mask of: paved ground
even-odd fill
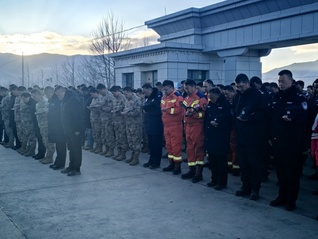
[[[234,197],[234,193],[240,186],[239,178],[230,176],[228,188],[223,191],[219,192],[205,186],[209,179],[209,172],[205,169],[204,176],[204,181],[197,184],[182,180],[179,176],[174,176],[169,173],[163,173],[161,169],[155,170],[145,169],[141,165],[133,167],[120,162],[84,151],[83,156],[82,176],[68,177],[41,164],[34,159],[21,156],[13,150],[0,147],[0,239],[54,239],[60,238],[73,239],[83,238],[130,239],[145,238],[149,239],[226,238],[238,239],[249,238],[295,238],[300,239],[317,238],[318,232],[318,222],[313,219],[318,213],[318,198],[311,195],[312,190],[318,187],[318,182],[309,182],[306,176],[312,172],[307,166],[302,181],[300,196],[296,211],[288,212],[281,208],[273,208],[268,205],[269,201],[276,197],[275,174],[271,174],[270,181],[262,186],[260,200],[256,202],[243,198]],[[142,163],[147,162],[147,155],[143,154],[141,158]],[[161,166],[168,164],[165,158]],[[186,165],[182,166],[186,172]]]

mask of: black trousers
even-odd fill
[[[59,167],[63,167],[65,166],[66,156],[66,148],[67,150],[66,144],[66,140],[62,140],[55,143],[56,151],[56,158],[54,164]]]
[[[292,142],[279,142],[276,140],[272,141],[273,147],[273,152],[274,160],[278,182],[279,189],[279,193],[278,197],[283,200],[287,200],[288,203],[295,203],[298,197],[299,190],[300,186],[300,178],[302,167],[302,161],[299,157],[301,150],[301,143],[296,141]],[[285,146],[284,145],[288,146],[288,150]]]
[[[45,156],[46,150],[46,148],[43,142],[42,137],[42,136],[39,129],[37,129],[36,128],[35,133],[37,139],[38,147],[38,153],[36,154],[40,155]]]
[[[223,186],[227,186],[228,175],[227,168],[227,154],[223,155],[213,154],[208,154],[209,167],[211,171],[212,175],[211,177],[212,181],[213,182],[219,185]]]
[[[81,132],[79,135],[67,135],[67,144],[69,151],[69,158],[70,162],[69,167],[71,170],[75,170],[80,171],[80,169],[82,162],[82,138],[83,136]]]
[[[250,190],[257,191],[257,193],[260,189],[261,183],[261,178],[263,166],[262,156],[260,154],[259,145],[253,145],[237,142],[237,152],[238,160],[241,172],[241,180],[243,184],[243,189],[246,190]]]
[[[150,152],[150,157],[148,163],[152,165],[160,166],[162,154],[162,148],[163,134],[159,134],[161,135],[147,135],[148,139],[148,143]]]

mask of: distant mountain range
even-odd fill
[[[59,83],[51,78],[58,78],[57,75],[63,75],[63,66],[74,60],[75,62],[75,66],[80,67],[80,63],[83,59],[91,57],[81,55],[69,56],[54,54],[37,54],[39,55],[24,56],[24,80],[25,86],[32,86],[36,84],[41,86],[46,85],[53,85]],[[286,66],[280,68],[276,68],[263,74],[262,77],[264,82],[277,82],[277,75],[280,70],[285,69],[292,70],[295,80],[303,80],[306,85],[310,85],[314,80],[318,78],[318,60],[310,62],[296,63]],[[4,53],[0,53],[0,85],[7,86],[13,83],[18,85],[22,85],[22,56]]]
[[[75,66],[79,67],[79,63],[85,58],[89,58],[91,56],[84,56],[80,55],[70,56],[54,54],[40,54],[28,56],[24,56],[24,80],[25,86],[32,86],[36,84],[42,86],[59,83],[51,81],[54,76],[58,79],[57,75],[63,76],[63,66],[74,60],[75,62]],[[18,85],[22,85],[22,56],[10,54],[4,53],[6,54],[0,54],[0,85],[8,86],[8,85],[13,83]]]
[[[318,78],[318,60],[315,61],[298,63],[296,63],[286,66],[278,68],[276,68],[268,72],[262,74],[262,80],[265,82],[277,82],[278,76],[278,72],[284,69],[287,69],[293,72],[293,77],[296,81],[300,80],[304,81],[306,86],[311,85],[314,80]]]

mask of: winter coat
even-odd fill
[[[224,96],[222,95],[217,99],[216,103],[209,102],[209,103],[206,109],[204,125],[205,129],[205,150],[210,154],[225,155],[229,152],[230,148],[230,135],[232,127],[232,123],[231,106]],[[218,123],[217,127],[210,124],[211,121],[215,121]]]
[[[264,137],[264,133],[263,131],[264,127],[265,113],[266,108],[265,107],[265,103],[261,94],[257,89],[253,88],[249,88],[242,94],[238,92],[235,96],[233,103],[234,103],[234,106],[236,121],[235,125],[236,137],[237,142],[250,145],[260,145]],[[242,121],[236,118],[238,117],[242,117],[243,115],[246,121]]]
[[[53,143],[59,142],[63,142],[66,140],[65,137],[63,128],[62,124],[61,111],[61,105],[62,101],[55,95],[53,95],[48,101],[48,137],[50,142],[55,142]]]
[[[303,136],[303,133],[306,127],[307,108],[308,108],[306,100],[302,95],[298,94],[296,88],[293,86],[288,89],[284,91],[280,91],[274,96],[272,101],[269,106],[269,110],[271,121],[270,127],[271,127],[270,134],[271,132],[271,140],[279,140],[279,142],[283,142],[290,147],[295,144],[299,144],[299,143]],[[291,120],[290,122],[285,121],[281,118],[285,115],[288,115]]]
[[[153,88],[153,90],[152,94],[148,97],[146,97],[143,107],[144,115],[144,122],[145,130],[147,135],[159,135],[163,134],[163,125],[161,117],[162,117],[161,110],[161,94],[159,94],[157,88]]]
[[[67,90],[61,104],[61,113],[63,129],[66,136],[72,135],[73,136],[77,132],[83,133],[84,129],[83,116],[83,105],[81,100],[79,96],[75,93],[69,90]]]

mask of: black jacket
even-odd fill
[[[221,95],[215,104],[211,102],[208,104],[205,115],[205,120],[204,124],[205,130],[205,150],[210,154],[225,155],[229,152],[230,146],[230,135],[232,127],[232,123],[231,106],[224,96]],[[215,121],[219,124],[216,128],[210,124],[211,121]]]
[[[83,105],[81,100],[79,96],[75,93],[70,90],[67,90],[65,95],[62,101],[61,107],[61,111],[62,123],[63,129],[66,136],[70,135],[74,136],[76,131],[77,132],[83,133],[84,129],[83,118]]]
[[[37,118],[35,114],[36,110],[36,101],[32,98],[31,97],[28,103],[25,103],[28,105],[32,120],[35,132],[39,132],[39,130]]]
[[[265,103],[261,94],[257,89],[253,88],[249,88],[242,94],[238,92],[235,96],[234,101],[234,106],[236,121],[235,126],[236,134],[236,138],[237,142],[245,144],[254,145],[259,145],[264,136],[263,129],[263,125],[266,107],[265,109]],[[238,120],[237,117],[241,117],[244,116],[245,121]]]
[[[161,111],[161,94],[159,93],[158,92],[157,88],[153,88],[153,90],[152,94],[148,97],[146,97],[143,107],[144,115],[144,122],[145,130],[147,135],[159,135],[163,134],[163,125],[161,117],[162,116]]]
[[[48,101],[49,104],[48,109],[48,137],[50,142],[55,142],[53,143],[62,142],[66,141],[63,128],[62,124],[61,113],[61,105],[62,101],[55,95],[53,95]]]
[[[296,88],[293,86],[288,89],[284,91],[280,91],[276,93],[273,99],[269,105],[269,112],[271,120],[270,128],[271,136],[271,140],[278,140],[286,145],[290,147],[295,144],[299,144],[300,140],[303,136],[303,133],[306,125],[307,107],[308,109],[306,99],[302,95],[298,94]],[[291,122],[286,122],[281,118],[285,115],[289,115],[289,118],[291,118]]]

